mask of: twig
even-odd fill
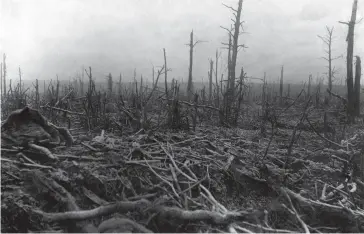
[[[4,158],[1,158],[1,161],[8,162],[16,164],[18,164],[26,166],[38,168],[45,169],[54,169],[54,168],[50,166],[46,166],[38,164],[34,164],[24,163],[8,159]]]
[[[283,192],[285,196],[289,202],[291,208],[294,214],[301,225],[305,231],[305,233],[310,233],[310,232],[307,226],[301,218],[295,208],[290,198],[285,190],[283,190]],[[286,208],[289,210],[287,207]]]

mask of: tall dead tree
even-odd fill
[[[168,92],[167,77],[167,73],[168,69],[167,66],[166,53],[165,48],[163,48],[164,58],[165,75],[165,94],[168,102],[169,98]]]
[[[308,98],[310,97],[311,93],[311,86],[312,78],[312,74],[310,74],[309,77],[307,90],[307,94]]]
[[[237,55],[240,48],[246,48],[244,44],[239,44],[239,36],[243,33],[239,30],[242,29],[243,32],[243,26],[244,21],[241,21],[241,17],[242,7],[243,0],[239,0],[237,9],[227,5],[223,4],[224,6],[233,11],[234,19],[230,19],[233,21],[234,25],[232,29],[228,29],[224,27],[220,26],[222,28],[226,30],[229,34],[229,56],[231,50],[231,61],[228,57],[229,62],[228,65],[228,89],[226,95],[226,101],[231,106],[233,106],[235,102],[235,89],[236,71]],[[226,114],[227,121],[231,112],[231,111],[227,109]]]
[[[19,66],[19,92],[21,95],[22,91],[22,81],[21,70]]]
[[[193,68],[193,50],[195,46],[199,43],[203,42],[205,41],[196,40],[198,41],[194,42],[193,35],[193,29],[190,34],[190,43],[185,45],[189,46],[189,67],[189,73],[188,80],[187,91],[188,99],[191,100],[193,93],[193,78],[192,74]]]
[[[239,45],[238,42],[239,37],[240,33],[240,28],[242,28],[243,21],[242,23],[240,20],[241,16],[242,6],[243,0],[239,0],[238,4],[238,8],[237,10],[231,7],[228,9],[232,9],[235,14],[235,21],[233,18],[234,26],[234,30],[232,48],[232,52],[231,69],[231,76],[230,78],[233,85],[231,86],[232,90],[232,95],[234,98],[234,92],[236,75],[235,74],[236,70],[236,66],[238,50],[239,47],[244,47],[244,45]]]
[[[107,77],[108,93],[109,97],[111,97],[112,93],[113,81],[111,73],[109,73],[109,75]]]
[[[152,70],[152,86],[154,86],[155,80],[155,69],[153,65]]]
[[[216,58],[215,73],[216,90],[216,95],[217,107],[221,106],[220,105],[220,94],[219,90],[218,77],[218,61],[219,57],[218,50],[216,50]]]
[[[354,0],[352,8],[352,12],[350,21],[348,22],[343,22],[339,21],[339,22],[348,26],[348,32],[346,40],[347,42],[347,96],[347,113],[351,122],[354,120],[353,117],[355,113],[354,104],[354,100],[355,94],[354,96],[353,77],[353,63],[354,41],[354,33],[356,21],[357,9],[358,0]]]
[[[3,92],[3,65],[1,62],[0,67],[0,88],[1,94],[2,92],[1,98],[3,98],[5,94]]]
[[[355,114],[356,116],[360,116],[360,91],[361,85],[360,87],[361,71],[361,60],[359,56],[356,56],[355,76],[354,93],[354,108]]]
[[[284,82],[283,78],[284,70],[284,66],[282,66],[281,69],[280,85],[280,92],[279,90],[280,94],[280,105],[284,104],[283,103],[283,86]]]
[[[327,35],[323,36],[318,35],[318,36],[324,43],[327,47],[324,51],[327,56],[320,57],[323,59],[327,61],[328,63],[328,67],[327,65],[328,71],[328,87],[329,91],[332,91],[332,87],[333,79],[336,71],[334,66],[333,68],[332,66],[332,62],[337,59],[341,57],[341,56],[334,57],[332,54],[332,49],[333,35],[334,27],[328,28],[330,27],[326,26]]]
[[[210,69],[208,73],[209,77],[209,102],[211,105],[212,101],[212,85],[213,81],[212,78],[213,64],[213,60],[210,60]]]
[[[119,78],[118,93],[120,97],[122,90],[122,83],[121,85],[122,80],[122,76],[121,72]]]
[[[4,52],[3,57],[3,80],[4,84],[3,82],[4,95],[6,95],[6,78],[7,72],[6,59],[6,55]]]

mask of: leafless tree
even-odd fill
[[[283,86],[284,82],[283,77],[284,72],[284,68],[282,65],[281,70],[280,85],[280,105],[282,105],[283,101]]]
[[[319,38],[324,42],[327,47],[324,51],[327,56],[320,57],[323,59],[327,61],[328,63],[328,88],[331,92],[332,90],[332,85],[334,76],[336,72],[335,67],[332,67],[332,62],[337,59],[341,57],[342,56],[338,56],[336,57],[332,55],[332,49],[333,35],[334,27],[328,28],[330,27],[326,26],[327,35],[323,36],[318,35]]]
[[[6,93],[6,78],[7,72],[6,59],[6,55],[4,52],[3,57],[3,67],[2,65],[3,71],[3,83],[4,81],[3,87],[4,91],[4,95],[6,95],[7,91]]]
[[[210,65],[210,69],[208,73],[209,77],[209,103],[212,103],[212,84],[213,82],[212,77],[213,65],[213,61],[212,59],[209,61]]]
[[[225,116],[227,121],[231,112],[230,107],[235,105],[236,108],[237,103],[235,103],[235,83],[236,77],[235,73],[236,71],[237,55],[240,48],[246,48],[245,44],[239,44],[239,37],[243,32],[243,25],[244,21],[241,21],[241,17],[242,7],[243,0],[239,0],[237,9],[227,5],[223,4],[226,7],[231,10],[234,17],[232,20],[234,24],[230,29],[220,26],[220,27],[224,29],[228,32],[229,38],[229,44],[221,43],[228,46],[228,83],[226,92],[224,96]],[[229,104],[230,108],[227,108],[227,104]]]
[[[349,22],[345,22],[339,21],[339,22],[348,26],[348,32],[346,40],[347,42],[347,112],[351,122],[355,119],[353,119],[355,112],[354,103],[355,97],[353,83],[353,63],[354,41],[354,33],[356,21],[357,9],[358,0],[354,0],[352,8],[352,12],[350,21]]]
[[[354,98],[354,106],[355,114],[356,116],[360,116],[360,91],[361,85],[360,87],[361,71],[361,60],[359,56],[356,56],[355,76],[354,93],[355,91]]]
[[[198,43],[205,42],[205,41],[198,40],[194,42],[193,35],[193,29],[190,34],[190,43],[185,45],[188,45],[190,49],[189,69],[189,75],[188,80],[187,91],[188,99],[190,100],[193,94],[193,79],[192,75],[193,65],[193,50],[194,48]]]

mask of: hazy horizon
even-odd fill
[[[226,50],[221,49],[221,42],[227,42],[227,33],[219,26],[230,27],[232,12],[221,3],[236,7],[238,0],[201,0],[197,1],[187,0],[182,1],[162,0],[123,0],[117,1],[83,0],[1,0],[0,5],[0,52],[7,55],[8,79],[17,79],[19,65],[22,70],[22,78],[26,80],[40,79],[44,80],[56,79],[56,73],[60,80],[66,80],[81,72],[82,67],[92,67],[94,78],[98,81],[105,80],[105,76],[111,72],[115,80],[122,73],[124,81],[130,81],[136,68],[138,78],[142,75],[151,82],[152,63],[156,66],[163,66],[163,48],[166,49],[168,67],[172,69],[169,73],[169,82],[174,78],[187,80],[189,61],[189,49],[185,44],[189,42],[189,33],[194,29],[195,39],[208,41],[197,45],[194,51],[194,81],[207,81],[208,61],[211,57],[214,61],[217,48],[223,53],[218,69],[219,76],[226,67]],[[244,28],[247,33],[241,35],[239,44],[245,44],[248,48],[238,53],[237,73],[242,65],[249,76],[262,77],[265,71],[270,81],[276,80],[280,73],[281,65],[285,66],[285,80],[295,83],[307,80],[310,73],[316,79],[317,74],[322,75],[326,70],[326,61],[319,58],[324,55],[324,44],[316,35],[325,35],[326,31],[325,26],[334,27],[333,53],[344,57],[334,61],[334,66],[339,69],[338,82],[346,75],[345,64],[347,26],[337,21],[349,21],[351,13],[352,1],[342,0],[244,0],[243,5],[242,18],[245,22]],[[364,56],[364,21],[356,25],[354,55]],[[363,1],[359,1],[357,20],[361,19],[364,15]]]

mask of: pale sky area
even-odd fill
[[[189,42],[189,33],[193,28],[196,39],[208,41],[197,45],[194,51],[194,79],[201,81],[203,76],[207,81],[208,62],[209,58],[215,59],[216,48],[222,51],[223,64],[219,66],[220,77],[221,67],[225,68],[227,52],[221,48],[221,42],[227,42],[227,33],[219,26],[230,27],[232,12],[221,4],[237,7],[238,0],[23,0],[0,0],[0,52],[7,54],[8,78],[18,79],[18,66],[22,69],[23,79],[32,80],[37,79],[55,79],[57,73],[60,79],[67,80],[81,70],[82,66],[91,66],[94,72],[94,77],[101,82],[110,71],[115,78],[122,72],[124,80],[131,80],[135,67],[139,78],[142,75],[151,81],[152,64],[160,67],[163,63],[163,48],[166,48],[168,67],[172,69],[168,78],[183,78],[185,82],[188,76],[189,56],[189,49],[185,44]],[[345,55],[333,63],[339,70],[338,79],[345,77],[346,72],[345,67],[347,26],[337,22],[350,20],[352,0],[244,0],[243,5],[242,18],[245,22],[244,27],[246,34],[241,35],[240,42],[249,47],[238,54],[237,74],[242,65],[249,76],[262,77],[265,70],[270,79],[277,80],[281,65],[285,65],[285,79],[294,82],[300,82],[307,79],[310,73],[314,76],[326,72],[326,61],[319,58],[324,55],[324,45],[317,35],[325,35],[325,25],[334,26],[333,55]],[[355,54],[364,58],[364,20],[355,27]],[[358,19],[364,17],[364,0],[359,0]]]

